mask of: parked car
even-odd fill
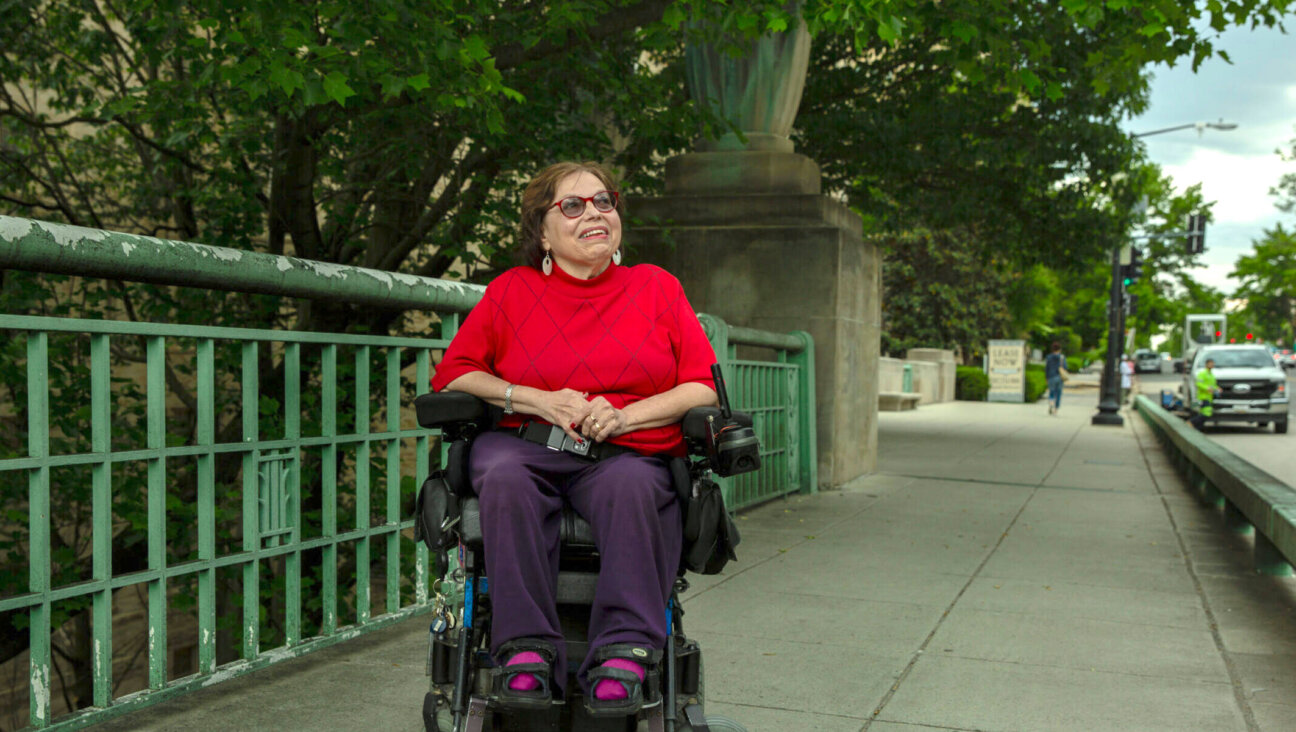
[[[1135,373],[1154,372],[1159,373],[1161,369],[1160,357],[1158,353],[1150,349],[1137,349],[1134,354],[1134,367]]]
[[[1214,401],[1212,415],[1207,421],[1212,423],[1233,422],[1250,422],[1262,427],[1273,423],[1275,433],[1287,433],[1289,398],[1286,388],[1286,374],[1276,363],[1269,351],[1262,345],[1214,345],[1198,347],[1190,368],[1186,370],[1180,390],[1190,411],[1195,414],[1199,407],[1196,398],[1196,374],[1203,369],[1207,359],[1215,360],[1214,373],[1220,392]]]

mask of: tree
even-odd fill
[[[882,274],[882,352],[897,356],[914,347],[932,347],[958,350],[968,362],[983,351],[987,339],[1008,337],[1013,334],[1013,314],[1006,303],[1007,295],[1015,276],[999,262],[983,262],[969,241],[953,231],[915,230],[898,234],[877,235],[874,240],[884,255]]]
[[[1088,3],[1081,0],[1052,4],[967,0],[931,2],[904,2],[901,35],[824,34],[816,38],[806,92],[798,119],[797,145],[823,166],[826,186],[842,193],[874,229],[967,228],[984,250],[1027,266],[1083,267],[1124,241],[1140,190],[1119,180],[1139,165],[1136,145],[1118,124],[1146,105],[1147,63],[1191,56],[1195,64],[1214,52],[1209,32],[1193,30],[1203,11],[1193,3]],[[1248,3],[1214,8],[1209,18],[1212,29],[1234,22],[1274,23],[1285,4]]]
[[[1296,233],[1278,225],[1265,231],[1263,237],[1253,242],[1253,253],[1239,257],[1230,276],[1240,282],[1233,296],[1246,302],[1241,312],[1246,322],[1250,324],[1256,336],[1269,341],[1281,340],[1290,345],[1296,338]]]
[[[1275,204],[1280,210],[1289,213],[1296,211],[1296,173],[1286,173],[1280,177],[1279,182],[1269,190],[1270,194],[1279,199]],[[1292,139],[1291,143],[1292,147],[1290,151],[1285,152],[1281,150],[1276,151],[1284,161],[1289,162],[1296,161],[1296,139]]]

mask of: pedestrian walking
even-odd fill
[[[1128,403],[1130,391],[1133,384],[1134,365],[1128,354],[1123,354],[1119,367],[1120,371],[1121,405]]]
[[[1056,415],[1060,407],[1060,401],[1062,393],[1064,380],[1068,374],[1065,368],[1065,359],[1061,352],[1061,344],[1055,341],[1051,346],[1050,353],[1045,360],[1045,372],[1048,388],[1049,415]]]

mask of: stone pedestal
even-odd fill
[[[689,154],[668,163],[668,171],[692,170],[688,178],[668,176],[666,197],[628,200],[629,214],[642,223],[626,227],[627,263],[650,262],[662,266],[680,279],[695,310],[715,314],[735,325],[779,332],[806,330],[815,338],[819,472],[821,487],[834,488],[877,468],[877,372],[880,326],[880,257],[874,246],[864,243],[860,218],[835,199],[819,194],[819,170],[809,158],[780,150]],[[741,178],[745,182],[731,187],[724,182],[735,170],[740,177],[746,164],[750,169],[780,172]]]

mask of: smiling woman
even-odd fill
[[[680,420],[688,409],[716,403],[710,369],[716,357],[677,279],[654,265],[620,266],[623,203],[611,174],[595,163],[553,164],[535,177],[523,193],[520,238],[527,265],[510,269],[490,284],[448,348],[432,382],[433,389],[468,392],[504,409],[497,431],[477,436],[469,456],[469,478],[479,497],[486,566],[492,594],[491,650],[502,667],[493,694],[503,707],[546,708],[567,687],[566,656],[556,606],[559,511],[565,502],[590,523],[602,562],[589,625],[589,651],[577,676],[592,714],[633,715],[653,691],[643,681],[661,656],[667,634],[664,612],[681,554],[682,522],[665,457],[685,454]]]

